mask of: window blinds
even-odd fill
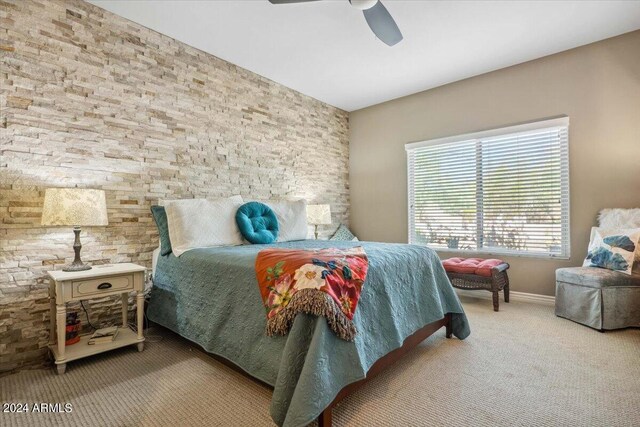
[[[426,245],[439,249],[563,257],[569,257],[569,178],[568,155],[568,118],[564,118],[443,139],[407,144],[409,217],[409,242]]]

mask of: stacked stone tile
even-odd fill
[[[349,222],[348,151],[348,114],[220,59],[79,0],[0,0],[0,109],[0,372],[41,364],[46,360],[49,324],[47,270],[58,269],[73,258],[70,228],[42,228],[39,221],[45,188],[74,186],[105,189],[110,226],[86,228],[83,234],[83,259],[89,263],[136,262],[150,267],[152,250],[158,246],[158,236],[148,207],[163,199],[241,195],[248,199],[304,198],[312,202],[331,204],[334,226],[321,229],[321,236],[328,236],[340,222]],[[118,302],[110,298],[90,303],[91,321],[101,324],[118,319]]]

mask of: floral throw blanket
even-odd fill
[[[267,312],[267,335],[285,335],[289,330],[297,314],[302,312],[326,318],[329,326],[339,338],[352,342],[356,334],[356,329],[352,321],[367,273],[368,267],[367,255],[362,247],[346,249],[333,248],[313,250],[287,249],[267,249],[259,252],[256,261],[256,274],[263,302]]]

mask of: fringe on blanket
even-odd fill
[[[302,312],[308,314],[325,317],[331,330],[340,338],[347,341],[353,341],[357,332],[356,328],[352,320],[346,317],[333,299],[327,293],[319,291],[315,289],[303,289],[296,292],[292,297],[287,306],[271,318],[267,320],[267,329],[266,333],[268,336],[279,335],[286,335],[289,331],[297,314]]]

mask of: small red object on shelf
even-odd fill
[[[71,345],[76,343],[80,341],[80,337],[81,323],[77,317],[77,313],[73,312],[67,314],[66,323],[65,345]]]

